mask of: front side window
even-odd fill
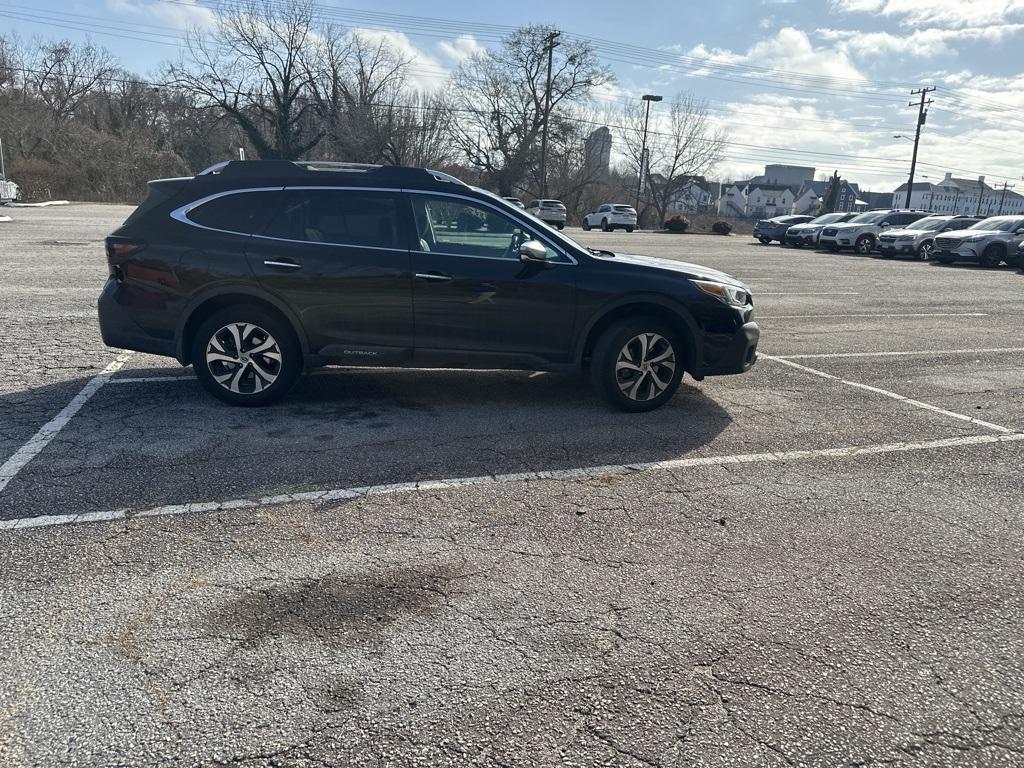
[[[266,237],[327,244],[384,248],[400,248],[396,199],[390,194],[364,190],[305,189],[286,191],[284,204],[261,234]]]
[[[276,190],[229,193],[216,197],[188,211],[186,215],[189,221],[207,228],[229,232],[249,235],[256,231],[273,211],[280,193]]]
[[[535,238],[533,233],[514,220],[487,206],[466,200],[413,194],[412,201],[420,250],[461,256],[519,260],[519,248],[522,243]],[[550,261],[566,260],[543,241]]]

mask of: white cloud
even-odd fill
[[[769,38],[759,41],[742,54],[723,49],[710,49],[701,44],[690,50],[688,56],[707,59],[708,63],[739,64],[819,76],[841,81],[848,87],[852,81],[865,81],[864,76],[860,73],[847,52],[840,46],[816,47],[805,32],[791,27],[785,27]],[[786,80],[784,75],[772,74],[774,80]]]
[[[174,3],[158,2],[142,2],[138,0],[107,0],[107,7],[116,14],[130,14],[138,16],[148,16],[175,30],[185,30],[197,27],[211,27],[216,23],[217,15],[211,8],[200,5],[194,0],[180,0]]]
[[[843,12],[880,13],[885,16],[896,17],[903,26],[934,25],[949,28],[976,27],[1005,24],[1024,20],[1024,0],[832,0],[831,4],[834,9]]]
[[[867,32],[851,30],[819,29],[814,32],[819,39],[829,41],[839,41],[839,47],[859,58],[909,57],[930,58],[941,56],[957,56],[958,50],[955,43],[967,41],[997,41],[1024,31],[1024,23],[952,29],[928,28],[914,31],[906,35],[894,34],[890,32]]]
[[[471,35],[466,34],[458,37],[451,41],[442,41],[438,43],[438,47],[443,55],[457,64],[482,53],[486,52],[486,48],[483,46]]]

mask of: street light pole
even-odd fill
[[[642,96],[642,100],[646,102],[646,110],[642,142],[642,147],[638,172],[638,180],[636,196],[636,207],[639,221],[640,209],[640,197],[646,171],[648,166],[647,159],[647,150],[646,146],[651,102],[659,102],[663,100],[661,95],[646,94]]]

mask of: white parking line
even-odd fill
[[[761,354],[760,358],[774,361],[816,376],[896,400],[921,409],[931,411],[946,416],[971,423],[977,426],[1006,434],[1014,434],[1014,430],[1003,426],[980,420],[970,416],[940,408],[925,402],[906,397],[895,392],[844,379],[814,368],[808,367],[784,358]]]
[[[825,314],[781,315],[760,315],[756,318],[758,321],[768,319],[816,319],[839,318],[885,318],[908,317],[986,317],[989,313],[863,313],[841,314]]]
[[[915,356],[973,354],[1012,353],[1024,352],[1024,347],[1016,347],[1012,348],[988,348],[966,349],[920,350],[911,351],[818,353],[790,355],[779,355],[774,357],[781,360],[821,359],[826,358],[858,358]]]
[[[93,395],[109,381],[111,376],[122,367],[134,352],[124,352],[118,356],[98,374],[90,380],[74,398],[52,419],[41,427],[35,435],[12,455],[0,468],[0,493],[25,466],[46,447]]]
[[[822,459],[840,459],[891,453],[923,451],[1024,441],[1024,432],[1001,435],[981,435],[916,442],[906,442],[834,448],[696,457],[621,465],[606,465],[558,470],[489,475],[295,493],[261,497],[167,505],[139,510],[124,509],[78,514],[54,515],[0,521],[0,530],[15,530],[81,523],[99,522],[249,509],[293,503],[335,501],[473,486],[487,486],[513,482],[535,482],[553,480],[575,480],[662,470],[674,470],[705,466],[720,466]]]
[[[838,292],[834,291],[824,292],[762,292],[758,291],[757,296],[851,296],[860,295],[860,292]]]

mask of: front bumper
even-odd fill
[[[815,245],[818,243],[818,235],[813,233],[787,233],[783,241],[789,244],[802,246]]]
[[[757,361],[757,347],[760,335],[759,327],[756,322],[750,321],[741,326],[736,332],[731,341],[722,346],[709,347],[707,343],[702,351],[702,364],[698,370],[691,372],[696,377],[740,374],[747,372]]]
[[[893,241],[895,242],[879,242],[877,246],[877,250],[884,255],[912,254],[916,253],[916,247],[913,241],[905,242]]]
[[[970,248],[965,246],[952,250],[934,250],[933,257],[937,260],[944,260],[961,261],[980,262],[980,255]]]

